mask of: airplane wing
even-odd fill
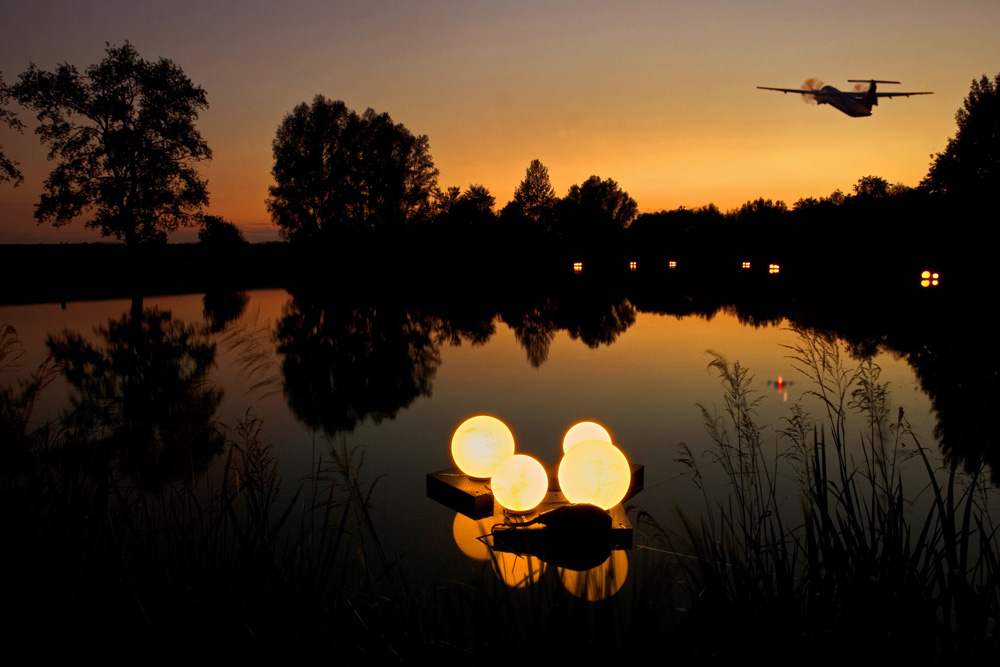
[[[914,95],[920,95],[933,94],[933,92],[895,92],[883,93],[877,92],[875,96],[879,98],[888,97],[908,97]]]
[[[756,88],[760,89],[777,91],[785,93],[796,93],[808,95],[815,95],[821,92],[818,90],[792,89],[765,87],[759,86]]]

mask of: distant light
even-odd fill
[[[451,445],[452,457],[456,464],[463,472],[471,477],[482,479],[489,478],[499,463],[514,454],[514,438],[509,428],[500,420],[490,416],[480,415],[466,420],[457,428],[453,436]]]
[[[548,477],[542,465],[530,456],[519,454],[504,459],[494,470],[490,483],[495,500],[508,510],[521,513],[530,512],[540,504],[548,490]]]
[[[596,505],[604,509],[611,508],[621,502],[628,490],[631,479],[631,471],[627,460],[622,452],[611,443],[598,440],[589,440],[575,445],[564,454],[558,469],[558,478],[562,492],[571,503],[587,503]]]
[[[751,262],[747,261],[743,261],[745,262],[742,262],[742,268],[745,269],[750,269],[751,267]]]
[[[921,274],[921,287],[939,286],[939,273],[925,270]]]
[[[629,263],[629,267],[630,271],[636,271],[637,269],[637,262],[635,261],[630,261]]]
[[[583,263],[581,262],[574,262],[573,267],[574,272],[577,273],[581,273],[583,269]]]
[[[566,452],[575,445],[588,440],[597,440],[610,443],[612,442],[611,436],[603,426],[594,422],[584,421],[576,424],[569,429],[564,436],[563,445],[563,452]]]
[[[678,263],[674,260],[670,260],[668,264],[669,268],[672,269],[676,268],[677,264]]]
[[[769,273],[772,274],[776,274],[780,273],[780,265],[775,263],[771,263],[770,265],[769,263]]]

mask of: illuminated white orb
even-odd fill
[[[508,427],[500,420],[490,416],[480,415],[466,420],[456,429],[451,442],[452,457],[456,464],[463,472],[471,477],[482,479],[490,478],[498,463],[513,455],[515,447],[513,435]]]
[[[558,478],[561,489],[570,503],[587,503],[596,505],[606,510],[620,503],[629,489],[631,473],[628,462],[623,453],[611,443],[598,440],[589,440],[577,444],[564,454],[558,470]]]
[[[576,424],[569,429],[564,436],[563,445],[564,454],[573,446],[581,442],[589,440],[598,440],[611,443],[612,441],[611,437],[607,430],[602,426],[594,422],[584,421]]]
[[[494,469],[490,484],[495,500],[508,510],[516,512],[529,512],[540,504],[548,490],[548,477],[542,465],[530,456],[517,454],[506,458]]]

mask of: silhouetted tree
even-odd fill
[[[833,192],[827,197],[822,199],[822,201],[831,203],[838,206],[844,203],[846,197],[843,192],[839,188]]]
[[[525,178],[515,189],[513,201],[519,213],[534,223],[546,220],[551,213],[557,199],[549,178],[548,170],[538,159],[534,159],[527,168]]]
[[[805,197],[799,199],[793,203],[792,210],[797,211],[808,209],[820,205],[822,202],[814,197]]]
[[[853,187],[855,196],[876,200],[883,199],[889,196],[890,186],[887,180],[877,176],[870,175],[860,178]]]
[[[204,245],[215,247],[231,247],[245,244],[246,240],[242,232],[234,223],[227,221],[220,217],[206,214],[202,219],[202,228],[198,234],[199,242]]]
[[[496,221],[496,215],[493,209],[496,200],[484,185],[473,184],[463,193],[453,200],[449,207],[445,217],[450,227],[485,227]]]
[[[22,124],[15,113],[5,108],[11,98],[10,89],[4,82],[0,73],[0,123],[21,132]],[[16,188],[23,180],[23,176],[17,168],[17,162],[6,157],[0,144],[0,182],[13,181]]]
[[[297,241],[313,240],[346,231],[401,232],[407,224],[430,216],[438,172],[430,156],[426,135],[414,136],[401,124],[394,124],[387,113],[377,114],[369,108],[360,117],[339,101],[332,101],[318,94],[309,105],[302,103],[283,119],[273,143],[274,166],[272,172],[276,185],[270,187],[266,205],[271,216],[284,238]]]
[[[783,201],[779,200],[775,202],[769,199],[765,199],[761,197],[756,200],[750,200],[743,204],[740,208],[730,212],[730,216],[737,222],[749,222],[772,221],[787,212],[787,206]]]
[[[712,247],[724,217],[715,204],[689,209],[683,206],[672,210],[640,214],[628,229],[633,249],[640,255],[644,255],[647,259],[654,257],[662,258],[664,251],[668,250],[674,253],[683,253],[689,257]]]
[[[570,187],[565,200],[574,204],[576,208],[576,214],[589,223],[600,227],[624,229],[628,227],[638,214],[637,204],[612,178],[602,180],[594,174],[581,185],[574,185]]]
[[[992,81],[985,75],[978,81],[973,80],[969,94],[956,114],[958,130],[955,136],[949,139],[945,151],[935,155],[928,174],[921,184],[933,192],[959,195],[984,196],[994,196],[1000,189],[1000,72]]]
[[[205,91],[192,83],[179,67],[165,58],[154,62],[144,61],[127,41],[122,47],[106,46],[106,57],[98,64],[89,66],[81,77],[75,66],[63,63],[53,72],[43,72],[32,63],[9,90],[20,103],[36,112],[40,125],[35,131],[49,148],[49,157],[59,161],[45,182],[44,190],[34,216],[60,227],[91,208],[95,213],[85,224],[130,245],[162,241],[180,225],[192,224],[192,214],[208,201],[206,185],[195,169],[197,163],[211,158],[211,152],[195,126],[199,111],[208,107]]]
[[[442,218],[449,212],[451,208],[458,200],[461,195],[461,188],[457,186],[451,186],[445,190],[435,189],[433,195],[433,204],[434,214],[436,218]]]

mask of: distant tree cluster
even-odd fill
[[[438,174],[430,155],[426,135],[414,136],[402,124],[394,124],[387,113],[377,114],[370,108],[360,115],[348,109],[344,103],[317,95],[310,104],[302,103],[283,119],[273,143],[274,165],[272,173],[276,184],[270,188],[266,204],[273,221],[287,240],[309,242],[335,237],[345,232],[401,233],[411,224],[429,217]]]

